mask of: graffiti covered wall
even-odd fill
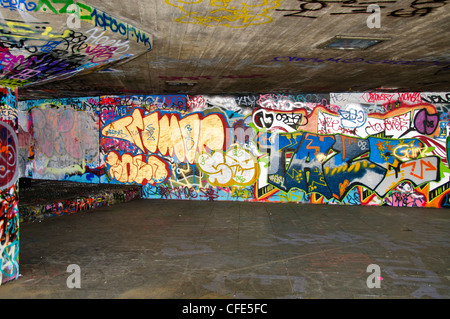
[[[91,6],[79,2],[50,0],[32,1],[19,0],[21,1],[0,1],[0,7],[1,11],[0,18],[0,87],[25,87],[33,84],[50,82],[105,69],[111,66],[124,63],[152,49],[152,42],[151,35]]]
[[[103,190],[98,190],[94,191],[90,194],[77,194],[76,198],[49,200],[42,200],[38,199],[31,202],[19,202],[19,223],[22,225],[27,222],[32,222],[44,220],[46,218],[59,216],[87,211],[95,208],[127,202],[136,199],[141,198],[141,188],[137,185],[133,187],[119,188]]]
[[[99,173],[96,169],[99,165],[99,140],[98,136],[99,126],[98,116],[92,104],[97,105],[98,99],[84,98],[69,98],[53,100],[35,100],[20,104],[19,119],[21,130],[21,147],[20,166],[25,176],[37,179],[79,181],[81,174],[83,182],[99,183]]]
[[[444,208],[450,206],[450,172],[448,164],[450,93],[410,93],[261,94],[228,96],[186,95],[107,96],[78,99],[50,101],[25,101],[21,109],[26,111],[30,141],[29,155],[26,159],[26,174],[34,178],[64,179],[89,182],[134,184],[142,185],[143,197],[149,198],[196,200],[229,200],[291,202],[326,204],[377,205]],[[52,155],[57,157],[52,163]]]
[[[17,181],[19,176],[19,172],[17,164],[18,155],[17,118],[17,93],[13,90],[0,88],[0,106],[1,110],[0,119],[0,200],[1,207],[0,214],[0,284],[17,278],[19,274],[18,266],[19,246],[19,218],[17,188]]]

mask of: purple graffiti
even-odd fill
[[[429,114],[426,109],[421,109],[416,115],[414,120],[414,124],[417,131],[423,134],[431,135],[436,129],[438,125],[439,121],[439,116],[436,114]]]

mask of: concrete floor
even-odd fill
[[[0,298],[80,298],[226,299],[353,298],[450,298],[450,211],[436,209],[259,203],[151,200],[142,199],[85,212],[52,218],[39,222],[23,224],[20,229],[20,279],[0,285]],[[80,288],[68,288],[67,279],[73,274],[66,269],[70,263],[80,266]],[[380,276],[366,270],[370,264],[379,265]],[[366,281],[370,275],[369,282],[380,282],[380,288],[369,288]]]

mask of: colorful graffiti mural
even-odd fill
[[[232,96],[180,95],[108,96],[42,101],[23,101],[20,107],[27,118],[33,153],[26,158],[27,173],[29,177],[62,179],[92,182],[142,185],[143,198],[163,198],[168,199],[265,201],[331,204],[407,206],[449,208],[450,189],[448,156],[450,106],[447,93],[410,92],[406,93],[259,94]],[[47,163],[37,155],[48,157],[57,154],[70,158],[73,162],[56,161],[46,175],[41,173]],[[74,170],[75,161],[79,159],[78,170]],[[65,174],[54,174],[57,169]]]
[[[64,79],[79,74],[83,74],[107,68],[114,64],[123,63],[138,55],[145,53],[152,48],[151,36],[140,30],[97,9],[78,2],[50,0],[46,1],[1,1],[0,6],[3,10],[0,25],[0,87],[23,87],[35,83],[43,83],[51,81]]]
[[[0,202],[1,206],[0,215],[0,284],[18,278],[19,274],[18,264],[19,254],[19,212],[18,208],[17,183],[19,175],[18,163],[18,144],[17,129],[18,125],[17,116],[17,92],[9,89],[0,89],[0,96],[2,113],[0,117]]]

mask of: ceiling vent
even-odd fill
[[[365,50],[375,45],[385,41],[389,40],[389,38],[362,37],[352,36],[337,36],[332,39],[320,45],[319,44],[319,48],[325,49],[346,50]]]
[[[197,84],[196,82],[188,82],[170,81],[165,81],[166,85],[170,86],[181,87],[191,87]]]

